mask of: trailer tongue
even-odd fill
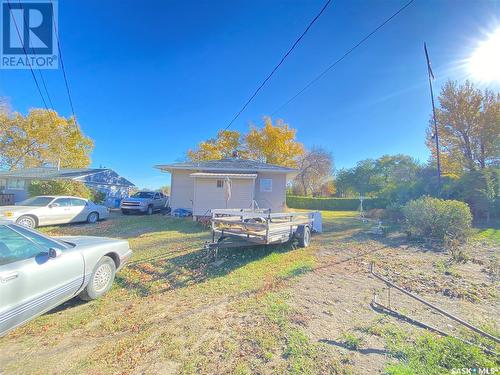
[[[309,245],[312,231],[321,232],[321,214],[318,212],[304,212],[272,213],[268,210],[232,209],[213,209],[211,221],[212,241],[204,246],[216,258],[218,249],[234,247],[244,247],[262,245],[278,244],[287,242],[295,238],[299,241],[300,246],[305,247]]]

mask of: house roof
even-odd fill
[[[200,172],[196,172],[189,175],[192,177],[207,178],[216,178],[223,179],[227,177],[229,178],[240,179],[255,179],[257,178],[257,174],[253,173],[226,173],[222,172],[218,173]]]
[[[10,178],[22,178],[59,179],[57,178],[69,179],[81,177],[91,174],[98,173],[107,170],[105,169],[79,168],[60,168],[60,169],[53,167],[40,167],[36,168],[27,168],[15,170],[7,171],[0,171],[0,177]]]
[[[168,171],[175,170],[185,170],[208,171],[221,171],[244,172],[250,173],[253,172],[258,172],[291,173],[297,172],[297,169],[270,164],[248,159],[227,158],[225,159],[195,162],[184,162],[158,165],[154,166],[159,169]]]
[[[0,171],[0,178],[38,179],[42,180],[63,179],[67,179],[76,180],[88,176],[104,172],[108,173],[112,173],[116,175],[114,183],[127,186],[134,186],[134,184],[122,177],[120,177],[112,170],[104,168],[60,168],[60,169],[53,167],[39,167],[35,168],[26,168],[9,171]]]

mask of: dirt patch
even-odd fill
[[[369,273],[370,262],[376,262],[377,271],[406,289],[414,292],[452,313],[462,317],[476,325],[491,327],[497,331],[500,327],[497,313],[499,309],[498,284],[491,280],[483,266],[477,262],[448,266],[449,257],[446,253],[431,251],[418,245],[406,244],[404,237],[380,238],[367,235],[360,229],[345,237],[345,231],[338,238],[335,247],[321,247],[317,252],[318,266],[315,272],[303,276],[292,290],[292,304],[302,318],[299,323],[312,340],[326,344],[333,355],[341,355],[352,365],[356,373],[382,373],[386,364],[390,359],[384,341],[378,336],[368,332],[381,319],[388,319],[408,331],[423,333],[421,329],[374,311],[370,305],[374,294],[378,294],[378,300],[394,309],[459,337],[463,332],[463,327],[393,289],[389,300],[388,288]],[[475,257],[486,257],[483,251]],[[354,243],[350,242],[353,236],[358,240]]]

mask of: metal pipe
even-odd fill
[[[469,345],[475,346],[487,353],[497,356],[500,354],[496,352],[482,346],[481,346],[447,333],[425,323],[423,323],[385,306],[379,303],[374,299],[371,304],[373,309],[377,308],[385,312],[387,312],[412,324],[419,326],[428,330],[439,334],[445,337],[451,337]]]
[[[496,342],[496,343],[500,343],[500,339],[488,333],[457,317],[436,306],[416,295],[402,288],[388,280],[382,276],[375,273],[374,268],[374,263],[372,262],[370,266],[370,271],[373,276],[382,281],[388,285],[393,287],[399,291],[405,294],[431,308],[439,312],[449,318],[461,324],[475,332]]]

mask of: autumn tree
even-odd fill
[[[4,112],[0,114],[0,168],[5,168],[10,170],[29,167],[37,167],[49,164],[58,164],[62,167],[87,167],[90,163],[90,153],[94,147],[91,139],[85,136],[73,118],[66,118],[59,116],[57,112],[40,109],[31,109],[26,117],[19,113],[8,114]]]
[[[335,182],[337,194],[341,196],[352,196],[365,195],[382,197],[391,203],[403,202],[414,193],[414,187],[422,167],[416,160],[406,155],[399,154],[397,155],[384,155],[377,159],[367,159],[359,161],[355,167],[347,169],[341,169],[336,176]]]
[[[231,157],[234,151],[241,151],[243,147],[242,145],[240,133],[238,131],[224,130],[218,131],[217,137],[204,141],[199,144],[197,149],[188,151],[188,158],[193,161],[216,160]]]
[[[315,147],[307,151],[298,159],[298,167],[300,171],[294,180],[294,184],[297,188],[295,191],[301,195],[324,195],[334,191],[332,180],[328,185],[329,180],[331,180],[333,171],[333,158],[331,153],[320,147]]]
[[[241,158],[248,158],[274,164],[291,167],[297,167],[298,158],[303,154],[304,150],[303,145],[295,139],[296,131],[279,119],[274,126],[270,118],[265,118],[265,123],[263,128],[259,128],[252,126],[248,134],[242,136],[238,131],[224,130],[219,131],[216,138],[201,142],[195,150],[189,150],[187,156],[191,161],[216,160],[231,157],[236,150]]]
[[[498,164],[500,160],[500,94],[495,94],[487,90],[483,92],[475,87],[471,82],[467,81],[462,85],[449,80],[442,89],[439,98],[439,106],[436,110],[436,119],[437,123],[443,174],[458,175],[463,171],[472,171],[485,168],[489,166]],[[436,152],[434,134],[434,126],[431,120],[427,133],[427,144],[435,158]]]
[[[264,127],[260,128],[252,126],[249,133],[245,136],[246,149],[250,158],[264,162],[289,167],[297,167],[299,158],[304,154],[304,145],[296,140],[296,130],[290,127],[281,120],[277,120],[274,126],[270,117],[264,117]]]

